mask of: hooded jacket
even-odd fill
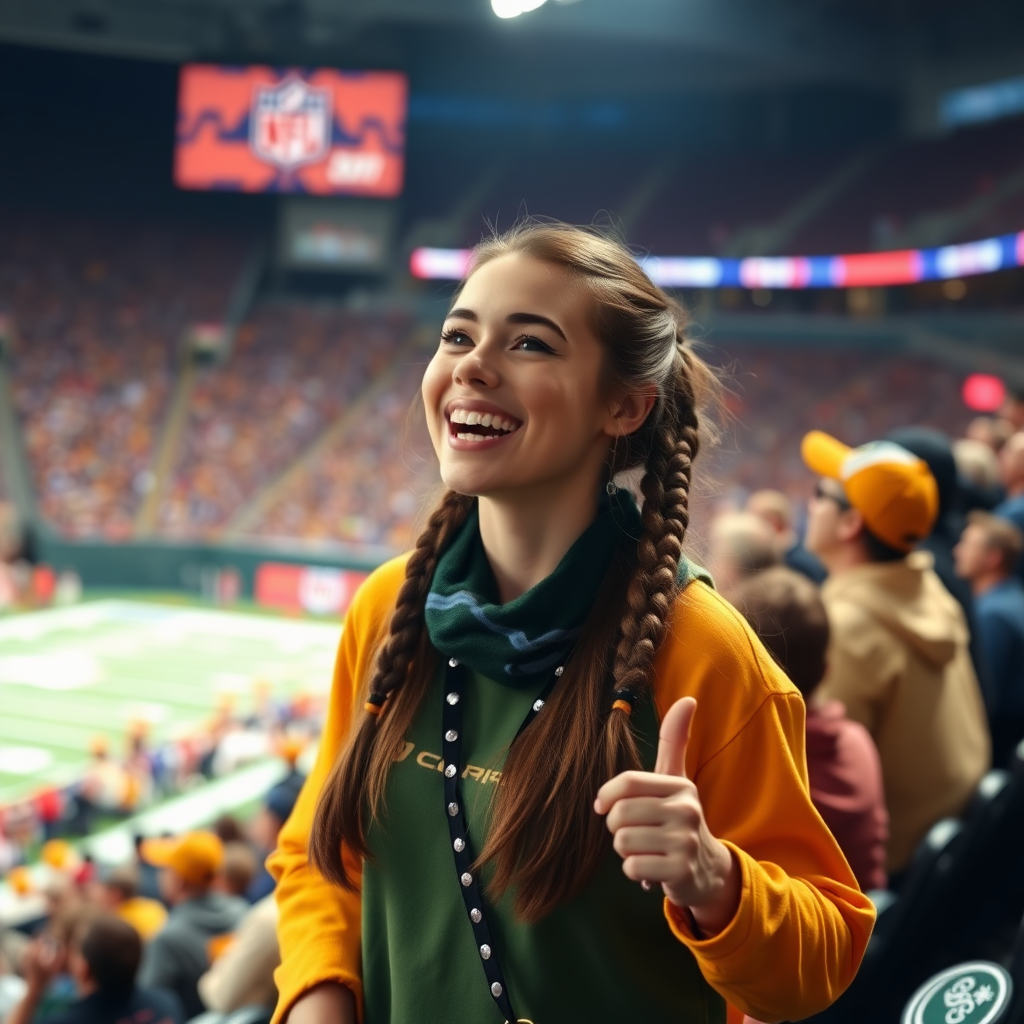
[[[829,576],[821,592],[832,625],[827,674],[815,696],[817,701],[842,700],[850,717],[866,726],[878,745],[890,822],[887,868],[891,874],[905,868],[928,829],[941,818],[960,814],[990,763],[991,751],[983,700],[968,650],[969,634],[962,610],[933,571],[931,555],[917,551],[901,561],[861,565]]]
[[[206,1009],[197,990],[198,982],[209,966],[207,947],[209,939],[233,931],[249,908],[244,899],[211,891],[205,895],[184,901],[173,908],[164,927],[146,947],[138,979],[139,986],[170,991],[178,996],[189,1020]]]

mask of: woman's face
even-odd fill
[[[523,255],[507,255],[487,262],[471,275],[444,323],[439,347],[424,375],[422,391],[429,429],[445,485],[464,495],[490,496],[576,484],[597,490],[612,437],[620,431],[615,406],[601,391],[603,348],[590,321],[591,299],[564,269]]]

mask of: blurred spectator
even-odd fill
[[[214,889],[227,895],[244,898],[257,873],[258,866],[256,856],[246,842],[236,841],[224,844],[224,852],[223,861],[215,879]]]
[[[1000,412],[1000,417],[1010,423],[1016,431],[1024,431],[1024,389],[1019,386],[1008,388],[1006,397]]]
[[[957,469],[964,513],[977,509],[990,511],[1003,499],[1004,493],[1000,477],[999,459],[993,449],[981,441],[965,438],[953,442],[953,454]]]
[[[1019,530],[1008,521],[982,512],[973,512],[955,552],[957,572],[972,585],[976,601],[976,615],[979,638],[989,667],[990,688],[987,694],[993,746],[993,764],[1005,768],[1016,744],[1024,737],[1024,588],[1014,572],[1024,550],[1024,540]]]
[[[199,993],[208,1009],[223,1013],[229,1013],[247,1006],[260,1006],[273,1011],[277,1001],[277,991],[273,975],[281,960],[276,932],[278,916],[277,905],[272,894],[255,903],[243,918],[229,946],[214,962],[210,969],[199,981]]]
[[[164,898],[172,908],[165,926],[146,947],[140,974],[140,983],[145,986],[170,991],[178,997],[188,1018],[202,1013],[203,1005],[197,990],[198,980],[209,966],[208,943],[212,939],[234,930],[248,908],[245,900],[213,891],[213,882],[223,860],[223,845],[213,833],[193,832],[176,839],[150,840],[143,845],[143,855],[150,862],[162,868],[161,882]]]
[[[765,645],[803,695],[807,705],[806,731],[808,772],[812,801],[840,845],[863,891],[886,888],[885,864],[888,817],[885,807],[882,774],[878,751],[864,726],[847,718],[844,707],[838,699],[816,704],[810,702],[825,673],[830,630],[827,615],[816,586],[803,575],[781,566],[770,568],[738,585],[735,602]]]
[[[262,856],[257,873],[248,891],[248,898],[254,903],[273,892],[275,884],[263,861],[276,847],[279,832],[291,814],[298,797],[304,777],[296,771],[286,779],[272,788],[268,793],[250,828],[250,833],[255,846]]]
[[[1019,530],[1024,531],[1024,432],[1017,432],[1007,441],[1000,454],[1000,465],[1002,480],[1006,493],[1006,498],[992,510],[994,514],[1010,521]],[[1018,565],[1018,574],[1024,577],[1024,561]]]
[[[888,439],[909,451],[927,464],[938,488],[939,509],[933,526],[927,537],[918,545],[918,549],[930,552],[933,557],[933,569],[945,587],[961,606],[968,627],[971,658],[979,681],[984,689],[987,684],[987,668],[981,648],[977,641],[973,597],[969,584],[956,573],[953,556],[953,548],[962,533],[964,522],[958,475],[951,442],[947,436],[939,431],[920,427],[903,427],[890,432]]]
[[[219,816],[214,823],[213,831],[224,844],[236,843],[245,841],[245,831],[240,821],[233,815],[225,813]]]
[[[67,955],[67,964],[75,983],[78,999],[65,1009],[52,1013],[37,1014],[42,994],[64,958],[62,949],[44,938],[33,943],[26,958],[25,971],[27,990],[24,1000],[9,1016],[6,1024],[27,1024],[31,1021],[49,1024],[182,1024],[184,1018],[177,1000],[167,993],[142,989],[135,984],[142,951],[141,939],[135,929],[112,915],[103,915],[80,923],[72,935]]]
[[[890,826],[887,868],[890,876],[905,869],[924,834],[939,818],[960,814],[989,765],[991,752],[983,701],[968,649],[968,633],[962,610],[931,568],[931,555],[912,549],[931,532],[938,510],[938,488],[925,463],[890,441],[851,449],[817,430],[805,436],[801,451],[808,466],[821,477],[816,498],[810,502],[806,543],[830,572],[822,591],[832,630],[827,672],[818,694],[819,700],[840,699],[851,717],[865,725],[875,739],[881,759]]]
[[[994,453],[998,454],[1009,438],[1016,431],[1010,420],[983,415],[974,418],[968,425],[964,434],[965,438],[975,440],[988,446]]]
[[[102,880],[94,886],[95,901],[101,908],[133,926],[145,943],[151,940],[163,927],[167,918],[167,911],[163,904],[157,900],[139,896],[140,871],[135,865],[122,865],[110,869]]]
[[[775,534],[760,516],[747,512],[726,512],[719,515],[712,524],[709,536],[708,567],[715,580],[716,588],[731,601],[731,593],[742,581],[763,570],[779,563],[780,557],[776,547]]]
[[[823,582],[827,574],[819,560],[807,551],[798,538],[793,528],[794,517],[792,503],[786,495],[777,490],[763,489],[753,493],[747,501],[747,511],[762,518],[774,532],[778,551],[783,564],[807,577],[818,585]]]

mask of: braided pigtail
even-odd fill
[[[640,767],[639,753],[629,720],[634,705],[648,698],[654,662],[667,628],[669,614],[677,592],[677,572],[689,519],[688,503],[691,467],[697,446],[696,422],[681,429],[679,436],[666,424],[657,431],[640,489],[643,495],[642,533],[637,546],[637,564],[626,593],[626,606],[621,622],[613,669],[614,686],[611,709],[607,720],[606,771],[610,777],[620,771]]]
[[[680,338],[675,354],[677,373],[667,395],[661,422],[655,427],[640,487],[642,498],[642,533],[637,545],[637,564],[626,593],[626,605],[620,626],[613,667],[614,689],[607,723],[606,768],[609,774],[640,766],[639,752],[629,721],[634,705],[648,698],[654,662],[667,628],[671,606],[677,594],[677,573],[689,520],[689,500],[692,466],[700,448],[700,435],[694,377],[707,370],[701,363],[698,368]]]
[[[398,596],[387,636],[379,651],[364,707],[366,712],[355,725],[320,795],[310,839],[309,854],[311,863],[328,879],[347,888],[353,887],[340,855],[343,842],[357,857],[367,857],[366,813],[375,819],[382,812],[388,769],[431,683],[434,655],[424,623],[424,608],[439,558],[468,516],[474,499],[449,490],[432,514],[407,563],[405,579]]]

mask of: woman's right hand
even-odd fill
[[[356,1024],[356,1014],[354,996],[349,988],[337,983],[322,983],[306,993],[296,1002],[285,1020],[285,1024]]]

